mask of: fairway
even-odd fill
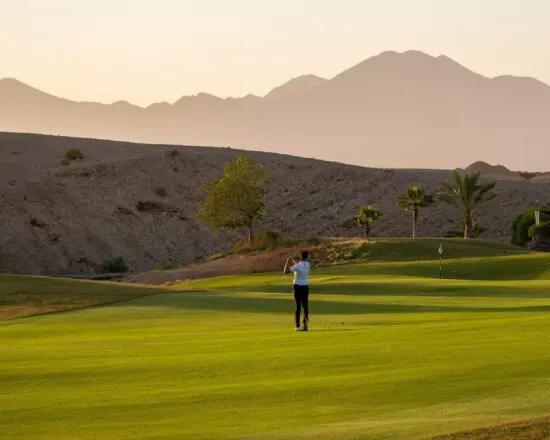
[[[101,289],[111,305],[0,322],[0,431],[6,439],[307,439],[419,439],[523,420],[533,420],[550,415],[550,257],[527,253],[506,257],[488,257],[447,261],[443,271],[450,279],[437,280],[438,262],[428,261],[345,265],[315,270],[311,280],[311,330],[307,333],[295,333],[290,279],[280,274],[255,274],[181,283],[169,288],[146,289],[94,284],[93,289]],[[75,291],[89,283],[48,280],[49,291]],[[123,289],[126,296],[134,288],[136,296],[117,303],[115,293]]]

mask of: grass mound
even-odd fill
[[[352,261],[381,262],[399,262],[435,260],[439,258],[438,252],[439,244],[443,245],[445,253],[445,259],[457,259],[517,255],[523,255],[530,252],[524,249],[514,246],[479,240],[447,239],[373,239],[368,241],[360,240],[334,240],[316,247],[313,252],[319,254],[322,262],[331,263],[346,263]]]

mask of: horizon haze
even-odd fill
[[[165,101],[172,102],[179,95],[193,95],[204,91],[224,98],[249,94],[264,95],[275,85],[289,78],[310,74],[331,79],[342,69],[387,50],[402,52],[413,49],[437,56],[445,54],[485,76],[492,77],[504,74],[535,77],[550,84],[550,58],[546,47],[550,37],[550,2],[543,0],[465,0],[458,2],[451,0],[390,0],[383,2],[368,0],[286,0],[258,2],[251,0],[235,0],[229,3],[222,0],[161,0],[73,2],[68,0],[27,0],[19,2],[0,0],[0,52],[1,58],[0,77],[11,77],[69,100],[110,103],[123,99],[140,106]]]
[[[261,97],[250,94],[240,98],[225,99],[206,93],[182,97],[172,103],[156,103],[143,108],[122,100],[109,105],[99,103],[70,101],[46,93],[13,79],[0,80],[0,131],[50,134],[149,143],[228,147],[281,153],[370,167],[391,168],[451,169],[464,167],[476,161],[500,164],[517,171],[548,171],[548,145],[550,138],[550,86],[534,78],[505,75],[491,78],[480,75],[445,55],[435,57],[420,51],[386,51],[348,68],[329,80],[311,74],[293,78]]]

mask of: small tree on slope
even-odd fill
[[[484,184],[480,184],[480,173],[467,173],[463,176],[455,170],[453,174],[454,182],[442,182],[443,189],[439,196],[442,201],[460,210],[463,217],[464,231],[464,239],[469,239],[474,227],[474,217],[475,211],[478,206],[495,198],[496,194],[492,192],[496,185],[495,182]]]
[[[370,234],[371,229],[373,224],[382,217],[383,217],[383,213],[379,209],[372,205],[362,205],[359,210],[359,214],[354,218],[355,222],[358,226],[363,228],[364,238],[367,239]]]
[[[223,228],[229,230],[235,230],[243,228],[248,229],[248,239],[251,244],[253,239],[254,223],[265,210],[265,206],[263,202],[264,190],[260,185],[268,177],[268,173],[262,166],[254,164],[248,156],[240,156],[230,163],[225,164],[221,178],[207,181],[203,187],[206,193],[206,197],[198,213],[198,218],[213,229]]]
[[[423,188],[417,185],[414,185],[409,187],[406,194],[402,194],[398,196],[398,202],[399,206],[412,213],[412,238],[415,238],[417,229],[418,216],[420,209],[427,207],[434,203],[434,197],[426,194]]]

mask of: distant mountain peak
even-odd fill
[[[22,100],[26,102],[37,100],[62,101],[68,101],[40,90],[22,82],[14,78],[4,78],[0,80],[0,92],[4,98],[11,100]]]
[[[465,171],[470,172],[483,174],[495,176],[516,176],[517,174],[506,167],[500,164],[492,165],[484,161],[477,161],[466,167]]]
[[[364,81],[366,76],[384,81],[390,78],[399,81],[403,80],[428,81],[435,79],[449,81],[454,81],[459,77],[468,77],[474,81],[483,77],[450,58],[444,55],[434,56],[418,50],[409,50],[404,52],[390,51],[385,51],[368,58],[349,68],[333,78],[333,82],[347,83],[355,86]]]
[[[110,105],[123,108],[125,107],[128,108],[132,107],[130,108],[139,107],[133,104],[128,101],[124,100],[119,100],[113,103]]]
[[[312,74],[307,74],[293,78],[285,83],[271,90],[264,98],[272,100],[277,100],[286,98],[305,93],[327,81],[326,79]]]
[[[199,94],[187,96],[183,96],[173,104],[175,105],[184,105],[190,103],[196,103],[196,102],[205,104],[210,103],[216,103],[224,101],[219,97],[209,93],[204,92],[200,92]]]
[[[7,77],[5,78],[0,79],[0,86],[1,86],[6,89],[9,88],[15,90],[15,89],[24,90],[22,89],[29,90],[33,90],[38,91],[38,90],[14,78]]]

